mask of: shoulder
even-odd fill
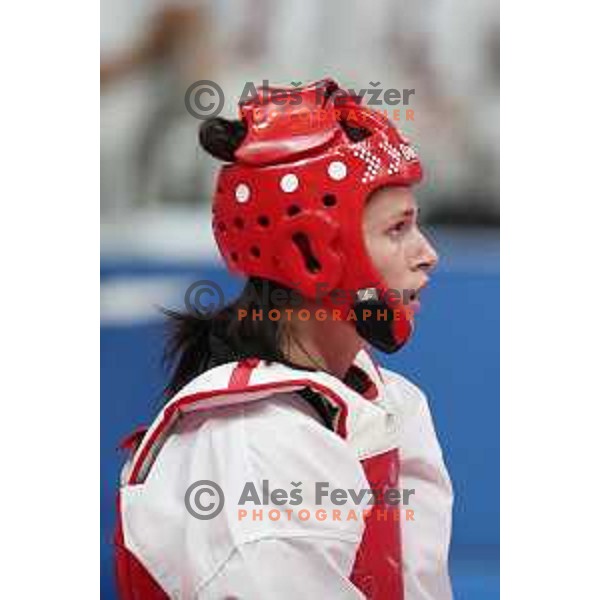
[[[364,487],[366,483],[364,472],[354,449],[338,434],[327,428],[311,405],[295,392],[277,392],[254,401],[181,416],[156,455],[145,480],[148,488],[170,489],[179,496],[196,480],[208,479],[217,483],[229,498],[239,498],[246,483],[253,482],[260,486],[268,479],[271,489],[279,487],[289,490],[291,482],[301,481],[313,489],[317,481],[328,481],[332,488]]]
[[[209,469],[217,477],[228,478],[232,473],[235,478],[250,477],[285,481],[287,488],[292,480],[328,480],[334,475],[345,483],[358,483],[362,474],[360,464],[350,446],[337,434],[326,427],[314,409],[295,392],[273,394],[255,402],[230,407],[220,411],[216,411],[201,423],[187,422],[186,427],[192,430],[194,439],[193,450],[194,460],[203,464],[192,469]]]
[[[350,550],[359,542],[362,534],[362,523],[354,521],[320,521],[315,518],[317,510],[331,508],[327,498],[320,505],[315,496],[318,482],[325,482],[329,489],[368,489],[368,483],[360,462],[351,448],[341,437],[325,427],[305,401],[293,392],[274,394],[256,402],[226,408],[200,422],[186,420],[167,443],[156,466],[156,487],[168,488],[172,499],[182,498],[199,480],[215,482],[223,493],[225,507],[215,518],[203,522],[181,512],[181,522],[186,534],[195,540],[196,551],[205,557],[205,564],[197,567],[205,581],[225,563],[235,550],[250,543],[269,540],[312,539],[317,546],[330,539],[336,544],[349,544]],[[298,518],[300,510],[306,510],[310,518],[304,521]],[[182,443],[184,436],[190,437],[188,443]]]
[[[177,572],[177,562],[199,559],[194,569],[203,579],[212,575],[222,566],[234,550],[244,544],[270,538],[286,539],[299,537],[317,540],[336,540],[354,547],[361,539],[363,525],[360,520],[322,521],[315,518],[317,509],[341,508],[315,498],[318,482],[325,482],[329,489],[368,489],[368,482],[356,454],[346,441],[323,424],[307,403],[294,392],[281,392],[250,402],[182,416],[156,455],[143,483],[121,486],[123,513],[129,515],[125,525],[127,540],[136,548],[143,546],[158,564],[164,563],[164,547],[172,548],[173,570]],[[189,503],[210,506],[216,498],[215,493],[223,496],[224,504],[218,515],[205,520],[190,513]],[[194,557],[181,555],[188,551],[180,546],[181,534],[194,540]],[[301,489],[301,505],[292,502],[294,489]],[[297,517],[301,509],[306,509],[312,517],[306,521]],[[246,501],[249,483],[256,492],[253,499]],[[282,504],[274,494],[277,490],[285,490]],[[270,510],[278,510],[281,518],[271,519]],[[201,484],[212,489],[203,494]]]

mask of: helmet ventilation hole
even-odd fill
[[[297,205],[296,206],[295,204],[288,207],[287,212],[288,216],[294,216],[300,213],[301,212],[301,208]]]
[[[321,271],[321,264],[312,252],[310,241],[306,234],[302,232],[297,232],[291,237],[294,243],[302,255],[306,268],[309,272],[314,273]]]
[[[327,194],[323,197],[322,201],[324,206],[328,207],[332,207],[336,205],[337,203],[337,199],[335,195],[331,194]]]
[[[257,221],[260,226],[264,228],[266,228],[270,225],[270,221],[268,217],[264,215],[262,215],[258,217]]]
[[[260,249],[256,246],[252,246],[250,249],[250,254],[255,258],[259,258],[261,253],[260,254]]]

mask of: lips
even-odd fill
[[[420,302],[418,296],[420,289],[411,291],[408,297],[408,301],[406,306],[410,312],[414,314],[420,310]]]
[[[410,301],[407,306],[408,308],[413,314],[419,312],[419,311],[421,307],[420,301],[417,299]]]
[[[410,292],[408,299],[407,306],[411,312],[415,313],[419,311],[421,307],[420,301],[419,299],[419,295],[422,289],[426,287],[428,281],[424,281],[420,286]]]

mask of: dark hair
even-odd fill
[[[239,297],[223,308],[213,313],[204,313],[193,311],[181,312],[164,309],[164,313],[170,320],[168,337],[164,356],[165,362],[170,371],[170,378],[166,391],[166,396],[171,397],[192,379],[209,369],[224,363],[235,361],[250,357],[255,357],[271,362],[288,363],[282,348],[284,340],[283,320],[272,320],[267,317],[270,310],[283,308],[273,302],[273,298],[277,298],[276,290],[284,290],[286,298],[293,297],[293,291],[286,287],[264,279],[252,277],[248,280]],[[252,319],[253,311],[262,311],[262,319]],[[247,317],[239,319],[239,309],[245,309]]]
[[[219,117],[206,120],[199,129],[199,141],[201,146],[214,157],[227,162],[234,162],[235,158],[234,154],[246,135],[247,129],[245,122],[237,120],[232,121]]]

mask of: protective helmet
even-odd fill
[[[339,88],[334,80],[328,78],[300,88],[262,88],[250,99],[240,103],[241,122],[235,124],[221,119],[204,124],[200,137],[214,126],[222,127],[226,122],[225,134],[237,138],[236,148],[219,173],[213,205],[213,230],[220,251],[230,271],[277,282],[301,293],[304,297],[322,302],[324,307],[340,310],[341,318],[353,321],[359,334],[373,346],[385,352],[392,352],[403,346],[413,328],[411,313],[374,267],[365,246],[362,221],[365,202],[374,191],[388,185],[410,186],[422,180],[422,168],[416,152],[385,116],[360,104],[360,99]]]

